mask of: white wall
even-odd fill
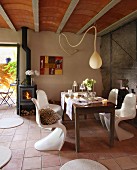
[[[84,80],[87,78],[91,78],[96,79],[97,82],[95,86],[95,90],[99,96],[100,95],[102,94],[102,78],[101,74],[100,69],[96,70],[90,68],[89,65],[89,59],[93,51],[93,40],[94,36],[92,35],[87,34],[83,41],[81,45],[76,48],[80,51],[76,53],[75,54],[70,56],[63,51],[62,50],[59,45],[58,36],[59,35],[51,32],[44,32],[36,33],[30,30],[28,32],[28,46],[31,50],[31,61],[32,69],[39,70],[40,68],[40,56],[46,55],[53,56],[63,56],[63,75],[40,75],[39,77],[35,77],[35,81],[38,87],[38,89],[42,89],[45,90],[50,100],[51,99],[56,100],[60,100],[60,92],[63,91],[67,91],[67,90],[72,88],[72,84],[75,79],[79,85]],[[0,30],[0,42],[17,42],[21,44],[22,42],[22,36],[21,31],[17,32],[10,31],[4,30]],[[22,81],[25,76],[25,52],[24,52],[21,47],[21,62],[20,66],[21,70],[21,79]],[[66,33],[67,36],[71,43],[76,44],[80,40],[82,36],[74,35],[76,34]],[[66,43],[63,37],[61,41],[66,50],[73,53],[73,49],[70,48]],[[98,46],[98,52],[99,50],[100,42],[99,38],[97,42]]]

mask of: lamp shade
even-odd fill
[[[94,51],[94,52],[90,58],[89,63],[90,67],[94,69],[99,69],[100,68],[102,64],[102,60],[100,56],[97,51]]]

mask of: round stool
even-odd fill
[[[77,159],[70,161],[64,164],[60,169],[61,170],[108,170],[106,167],[99,163],[95,161],[87,159]]]
[[[0,168],[2,168],[11,158],[11,150],[8,148],[4,146],[0,146],[0,154],[1,152],[0,161]]]
[[[22,118],[18,117],[12,117],[10,118],[4,118],[0,119],[0,128],[4,128],[3,129],[15,127],[20,125],[24,123],[22,122],[24,122]]]

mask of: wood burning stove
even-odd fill
[[[33,102],[32,103],[31,98],[36,98],[36,95],[37,85],[19,85],[19,105],[18,110],[20,115],[23,108],[24,109],[33,109],[35,108]]]
[[[18,97],[17,104],[17,114],[21,115],[23,109],[29,110],[31,109],[35,109],[33,102],[32,103],[31,98],[35,97],[36,99],[36,95],[37,85],[28,85],[24,84],[26,85],[19,85],[18,88],[18,95],[17,99]],[[27,45],[27,29],[29,28],[25,27],[22,27],[22,48],[25,50],[26,54],[26,71],[29,70],[31,70],[31,51]],[[31,84],[31,76],[27,75],[26,74],[26,79],[28,84]]]

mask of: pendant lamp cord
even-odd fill
[[[71,45],[69,41],[68,40],[67,36],[63,33],[62,32],[59,36],[59,42],[60,46],[64,52],[65,52],[69,55],[73,55],[69,53],[64,49],[64,48],[61,43],[61,36],[62,34],[65,38],[70,47],[74,47],[72,48],[79,46],[82,42],[87,32],[93,28],[94,28],[95,32],[94,43],[94,51],[96,51],[96,42],[97,30],[95,26],[92,26],[88,28],[86,32],[85,32],[83,36],[79,42],[80,43],[78,43],[75,45]],[[77,50],[76,51],[77,53]]]

